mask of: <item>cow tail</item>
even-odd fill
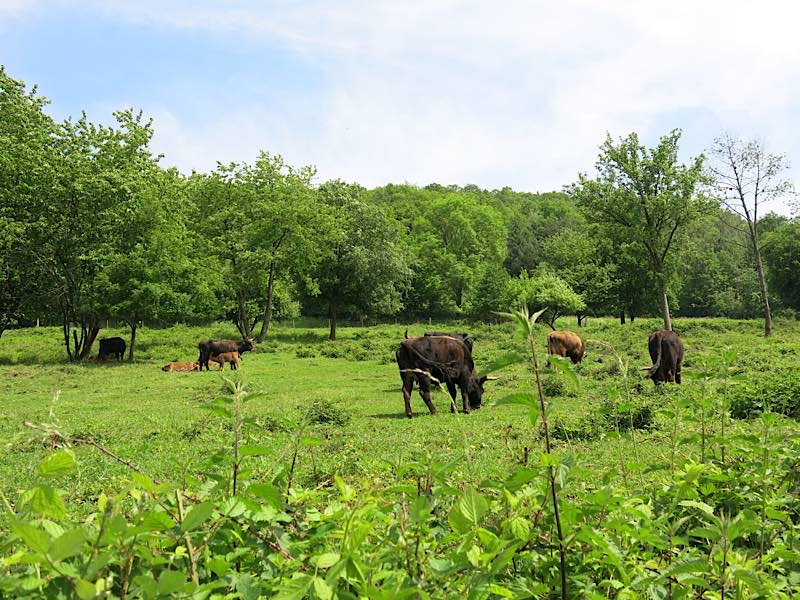
[[[662,357],[662,341],[659,339],[657,350],[657,355],[656,360],[653,365],[648,372],[649,377],[653,377],[659,370]]]

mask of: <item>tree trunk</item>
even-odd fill
[[[331,304],[329,312],[330,318],[330,327],[329,340],[336,340],[336,331],[337,319],[336,308],[334,304]]]
[[[237,291],[238,315],[238,320],[237,327],[242,335],[243,338],[245,339],[251,336],[251,329],[246,307],[244,295],[241,291]]]
[[[772,320],[768,294],[768,290],[763,267],[758,240],[757,232],[753,224],[750,228],[751,236],[751,241],[753,246],[755,258],[756,268],[764,309],[765,322],[764,327],[764,336],[769,338],[772,334]]]
[[[625,315],[625,311],[623,310],[621,311],[620,312],[619,318],[620,320],[620,324],[623,325],[626,323]]]
[[[93,344],[99,333],[101,327],[93,320],[89,323],[82,325],[82,342],[83,340],[82,348],[80,349],[78,358],[82,360],[86,359],[90,354],[92,350]]]
[[[669,309],[667,294],[667,289],[665,284],[661,284],[661,293],[662,315],[664,323],[664,329],[672,332],[672,327]]]
[[[630,311],[629,314],[629,319],[631,323],[633,323],[635,319],[635,315],[633,311]]]
[[[131,332],[128,359],[129,362],[133,362],[135,349],[136,337],[137,325],[135,320],[129,321]]]
[[[277,263],[276,259],[273,257],[271,261],[266,295],[264,312],[261,329],[256,341],[260,343],[264,340],[268,333],[270,327],[273,304],[274,285]]]
[[[578,314],[577,316],[576,314],[577,319],[577,323],[578,327],[582,327],[583,325],[583,321],[586,317],[586,315],[582,315]]]

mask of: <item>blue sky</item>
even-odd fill
[[[113,109],[139,107],[155,119],[154,151],[165,153],[163,163],[185,171],[212,169],[217,161],[252,161],[260,149],[280,154],[293,165],[315,164],[321,180],[338,177],[372,187],[390,182],[475,184],[489,188],[508,186],[525,191],[554,191],[575,180],[577,172],[591,172],[606,131],[616,138],[635,130],[649,145],[675,127],[683,129],[682,151],[685,159],[704,151],[723,129],[762,140],[770,151],[785,153],[792,162],[800,161],[800,54],[796,34],[800,7],[789,1],[674,1],[668,3],[588,0],[476,2],[451,0],[230,2],[133,2],[0,0],[0,60],[11,76],[37,85],[52,102],[49,111],[59,119],[86,110],[93,120],[108,122]]]

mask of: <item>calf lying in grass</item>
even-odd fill
[[[194,361],[192,362],[171,362],[165,365],[161,370],[167,372],[184,372],[199,371],[199,361]]]
[[[209,362],[215,362],[221,366],[219,370],[223,370],[226,362],[230,363],[232,371],[238,369],[241,361],[241,358],[238,352],[228,352],[224,353],[221,353],[215,356],[209,357]]]

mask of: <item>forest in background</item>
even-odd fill
[[[488,318],[510,306],[548,307],[550,324],[560,315],[636,317],[658,315],[696,316],[765,317],[765,333],[771,333],[771,312],[794,317],[800,309],[800,221],[764,211],[768,200],[792,196],[785,157],[766,154],[761,146],[725,134],[711,146],[708,158],[701,156],[684,165],[678,161],[680,130],[666,134],[655,148],[645,148],[634,134],[601,144],[596,174],[580,174],[560,192],[536,193],[482,189],[476,186],[391,184],[373,189],[337,180],[317,183],[314,166],[290,166],[278,154],[263,152],[251,163],[219,164],[213,172],[185,175],[161,165],[150,149],[154,123],[132,109],[114,113],[114,126],[93,123],[85,116],[56,123],[44,110],[48,101],[0,69],[0,335],[7,328],[40,322],[61,325],[68,358],[84,359],[108,318],[124,322],[131,328],[130,358],[134,356],[137,325],[233,320],[242,335],[264,340],[273,320],[306,315],[330,318],[330,338],[335,338],[337,320],[356,318]]]

